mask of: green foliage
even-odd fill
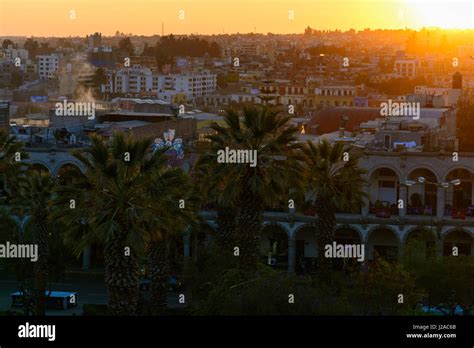
[[[10,45],[15,48],[17,48],[14,46],[16,46],[12,40],[8,39],[4,39],[2,43],[2,49],[7,49]]]
[[[28,50],[30,58],[30,59],[34,59],[38,53],[39,45],[39,43],[35,40],[31,38],[27,38],[27,39],[23,45],[24,49]]]
[[[134,55],[134,46],[129,37],[124,38],[120,39],[119,44],[119,50],[131,56]]]
[[[196,197],[188,184],[188,178],[180,169],[168,167],[165,150],[152,152],[150,139],[138,140],[116,132],[109,143],[98,137],[92,137],[92,146],[82,151],[76,151],[74,155],[86,169],[84,174],[76,167],[69,167],[62,175],[65,184],[57,186],[55,218],[66,226],[66,239],[69,245],[74,246],[74,253],[78,256],[87,245],[103,245],[106,270],[106,284],[109,295],[110,310],[117,314],[135,314],[138,297],[138,280],[139,258],[144,255],[148,247],[158,241],[168,244],[170,232],[183,231],[194,219]],[[179,199],[185,200],[185,209],[179,206]],[[154,261],[155,271],[162,267]],[[71,209],[71,199],[75,200],[75,208]],[[124,254],[125,248],[129,248],[130,254]]]
[[[224,273],[236,267],[238,263],[237,258],[227,251],[224,251],[214,244],[209,247],[201,251],[196,262],[189,260],[185,266],[184,277],[184,283],[191,287],[192,287],[193,295],[200,299],[207,294],[210,288],[217,284]]]
[[[94,72],[93,81],[94,87],[98,88],[102,85],[106,83],[107,83],[107,76],[104,69],[103,68],[99,68]]]
[[[214,122],[212,128],[217,133],[210,136],[212,149],[199,158],[197,176],[204,187],[203,192],[208,192],[208,198],[226,206],[235,204],[242,192],[249,192],[258,197],[267,205],[271,206],[281,201],[283,195],[287,195],[289,188],[301,187],[301,172],[296,151],[301,147],[296,142],[297,128],[290,125],[290,118],[281,114],[275,109],[254,106],[245,108],[241,119],[239,113],[231,109],[227,111],[224,127]],[[216,162],[216,152],[226,147],[233,149],[245,149],[257,151],[258,160],[255,168],[250,167],[248,163],[225,165]]]
[[[298,276],[279,272],[267,267],[263,266],[258,271],[257,275],[249,279],[249,275],[237,269],[231,269],[223,273],[218,283],[210,288],[207,298],[195,308],[194,313],[200,315],[313,315],[350,314],[350,309],[345,296],[336,297],[332,289],[324,288],[313,288],[311,278]],[[294,295],[294,303],[289,303],[290,295]]]
[[[216,42],[212,42],[193,36],[176,38],[174,35],[169,35],[161,38],[154,47],[146,46],[143,55],[155,56],[159,65],[172,63],[175,57],[202,57],[206,55],[213,57],[219,57],[221,52],[220,46]]]
[[[23,82],[23,78],[21,72],[18,70],[13,70],[11,74],[11,81],[10,83],[13,89],[17,88],[21,86]]]
[[[433,259],[419,266],[416,270],[418,277],[418,285],[426,290],[427,294],[427,302],[431,305],[437,305],[441,303],[449,304],[458,303],[465,309],[470,310],[474,305],[474,261],[471,257],[465,256],[451,257],[446,257]]]
[[[367,171],[358,166],[359,155],[345,147],[345,143],[339,142],[332,145],[326,139],[319,143],[308,141],[306,145],[303,149],[306,182],[305,189],[309,188],[319,200],[321,200],[328,209],[329,212],[336,212],[336,210],[357,210],[362,204],[365,194],[363,188],[365,181],[363,176]],[[343,161],[346,151],[349,157],[347,161]]]
[[[300,146],[296,140],[297,127],[290,125],[290,117],[281,114],[278,110],[267,107],[244,107],[242,116],[235,110],[229,109],[225,118],[225,127],[215,123],[211,127],[216,133],[208,137],[211,142],[209,151],[202,154],[198,160],[196,175],[201,187],[201,192],[207,193],[205,198],[223,208],[232,210],[235,214],[235,223],[229,223],[229,229],[235,227],[236,231],[227,235],[237,237],[241,254],[239,259],[241,267],[246,269],[255,268],[258,257],[257,244],[257,238],[263,222],[262,218],[265,207],[272,206],[288,200],[288,192],[292,189],[301,187],[302,183],[300,167],[296,151]],[[237,163],[230,165],[219,163],[217,156],[219,151],[223,151],[227,147],[234,150],[256,151],[257,162],[255,167],[251,167],[248,163]]]
[[[352,291],[351,299],[354,301],[354,308],[357,314],[372,314],[399,315],[411,313],[415,307],[421,300],[424,294],[420,289],[416,287],[416,279],[415,274],[407,270],[400,264],[396,262],[389,262],[380,258],[370,266],[370,270],[366,273],[360,273],[356,279]],[[403,295],[403,303],[399,303],[399,295]]]
[[[166,164],[167,158],[162,151],[151,152],[151,140],[135,140],[116,133],[110,144],[99,138],[92,138],[93,146],[82,152],[78,151],[73,154],[87,167],[84,175],[77,167],[72,167],[63,173],[63,178],[69,178],[72,184],[58,186],[56,190],[58,194],[54,202],[59,209],[55,216],[68,227],[68,237],[76,246],[75,251],[79,254],[85,246],[96,243],[103,244],[117,234],[125,233],[128,245],[133,249],[143,251],[148,240],[159,238],[165,226],[173,226],[173,228],[186,227],[186,221],[177,219],[180,216],[188,216],[191,221],[193,203],[184,174],[178,169],[168,168]],[[186,199],[186,209],[180,209],[178,198]],[[71,198],[75,199],[76,209],[69,209]],[[129,153],[129,161],[125,161],[125,153]],[[86,232],[85,225],[93,227]]]
[[[16,178],[18,178],[20,174],[23,165],[20,161],[16,161],[17,154],[20,154],[20,159],[23,160],[28,158],[28,154],[24,150],[23,144],[16,141],[15,137],[11,136],[4,130],[0,130],[0,176],[6,181],[5,184],[7,190],[6,194],[10,196],[12,193],[17,182]]]
[[[0,243],[2,244],[8,241],[12,243],[19,243],[21,239],[21,236],[16,222],[11,215],[9,211],[4,208],[0,208]],[[14,258],[0,258],[0,266],[4,269],[8,271],[17,271],[20,263],[18,259]]]

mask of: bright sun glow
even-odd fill
[[[432,27],[448,29],[465,29],[474,28],[473,0],[99,0],[0,0],[0,35],[24,35],[53,36],[86,35],[93,31],[98,31],[106,35],[114,35],[117,30],[129,33],[149,35],[160,33],[163,23],[165,33],[184,34],[194,33],[209,34],[242,32],[277,33],[290,33],[303,32],[308,25],[320,29],[351,29],[379,28],[394,29]],[[182,10],[185,14],[184,20],[180,20],[177,13]],[[69,17],[72,10],[75,14],[74,21]],[[290,21],[289,16],[290,10],[293,15]],[[23,20],[18,26],[18,18]]]
[[[419,27],[438,27],[448,29],[461,29],[474,28],[474,1],[465,0],[463,1],[450,0],[446,1],[434,0],[407,0],[406,7],[407,11],[412,11],[416,19],[414,26]]]

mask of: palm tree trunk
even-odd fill
[[[111,315],[135,315],[137,310],[139,290],[138,279],[138,265],[137,258],[132,249],[129,255],[125,253],[126,244],[125,239],[126,233],[121,234],[113,237],[106,243],[104,255],[106,269],[105,276],[105,281],[109,298],[109,310]]]
[[[151,300],[150,307],[152,315],[157,315],[161,314],[165,311],[167,304],[168,282],[170,270],[169,255],[169,243],[166,238],[159,241],[155,241],[150,244],[149,262],[148,269],[151,280]]]
[[[48,235],[48,229],[45,223],[45,218],[41,217],[42,218],[34,218],[32,222],[34,227],[34,232],[33,243],[38,246],[38,260],[33,265],[33,277],[32,302],[31,304],[32,314],[36,316],[44,316],[46,308],[46,298],[45,294],[48,276],[48,258],[49,254]]]
[[[217,212],[217,220],[218,226],[216,236],[216,240],[217,244],[222,250],[231,251],[235,245],[235,238],[237,234],[237,226],[236,219],[237,213],[234,209],[226,207],[218,207]]]
[[[316,206],[318,217],[316,224],[316,238],[318,245],[318,270],[319,276],[323,281],[327,281],[331,278],[332,266],[332,258],[325,258],[325,246],[328,244],[332,244],[334,240],[334,231],[336,224],[336,220],[334,210],[328,203],[328,200],[322,199],[316,199]]]
[[[260,202],[254,195],[247,191],[241,195],[239,208],[240,208],[238,216],[236,221],[238,228],[239,266],[244,271],[251,272],[256,270],[258,259],[258,239],[262,228],[263,220],[263,214]]]

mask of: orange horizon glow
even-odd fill
[[[440,1],[436,0],[246,0],[0,0],[0,36],[53,36],[57,37],[84,36],[94,32],[100,32],[106,36],[112,36],[117,31],[139,35],[161,35],[163,22],[165,34],[184,34],[261,33],[273,33],[277,34],[302,33],[307,26],[317,29],[336,29],[347,30],[351,28],[358,30],[366,28],[377,29],[395,29],[433,27],[448,29],[474,29],[473,2],[469,0]],[[180,11],[185,16],[180,19]]]

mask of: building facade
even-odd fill
[[[58,72],[59,68],[59,55],[55,54],[51,54],[47,55],[41,55],[37,56],[37,67],[38,75],[39,79],[49,79],[57,77]]]

